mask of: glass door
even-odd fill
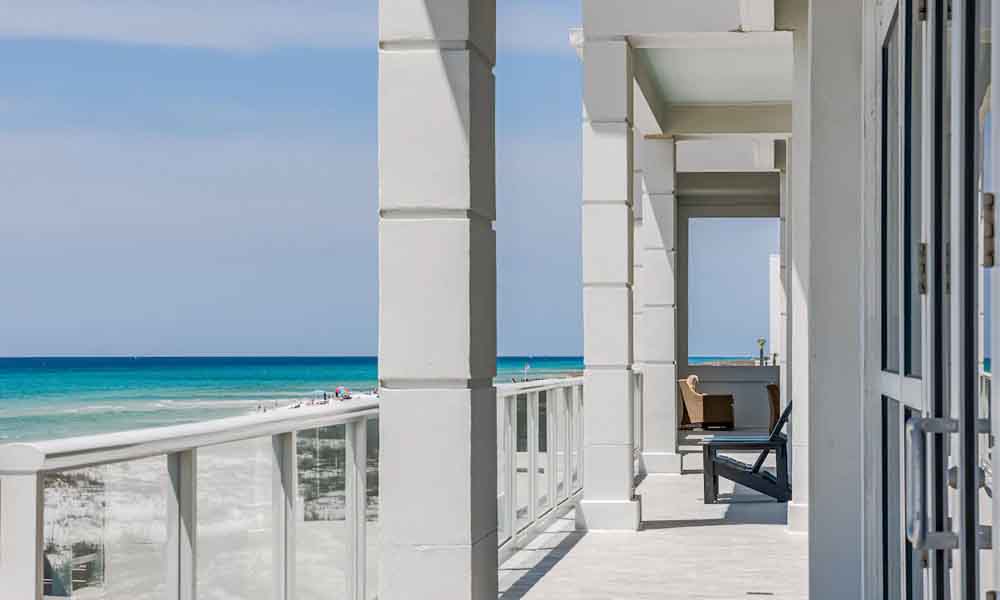
[[[927,129],[928,114],[925,108],[927,26],[920,0],[899,0],[882,13],[880,70],[881,80],[880,148],[881,264],[881,367],[879,395],[881,404],[881,505],[883,598],[888,600],[924,598],[928,592],[927,577],[928,555],[919,547],[921,542],[907,535],[906,502],[915,495],[909,490],[917,483],[908,467],[913,461],[911,445],[907,443],[908,432],[930,414],[927,389],[928,348],[928,284],[926,273],[928,240],[927,193],[929,185],[923,132]]]

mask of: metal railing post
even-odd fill
[[[273,556],[274,567],[273,571],[275,600],[292,600],[295,596],[295,543],[296,525],[297,463],[296,432],[289,432],[272,436],[272,444],[274,459],[272,494],[273,526],[274,539]]]
[[[167,496],[167,515],[168,529],[166,549],[167,596],[168,600],[196,600],[197,594],[196,558],[197,554],[197,451],[193,449],[167,455],[167,464],[170,483],[170,490]]]
[[[5,585],[2,593],[4,597],[41,600],[43,589],[43,516],[44,494],[43,475],[36,473],[6,475],[0,478],[0,576]]]
[[[348,598],[355,600],[365,600],[367,579],[366,497],[367,487],[367,438],[366,419],[360,419],[346,424],[346,471],[345,476],[346,516],[346,525],[348,533],[349,570],[347,574],[348,586]]]

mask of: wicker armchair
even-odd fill
[[[678,380],[684,407],[684,418],[681,425],[691,428],[702,428],[706,429],[714,427],[729,429],[734,429],[734,414],[733,410],[734,398],[731,394],[704,394],[697,391],[698,376],[690,375],[686,379]]]
[[[781,411],[780,404],[780,389],[778,385],[774,384],[769,384],[766,386],[768,394],[770,413],[769,426],[769,430],[773,430],[779,420]]]

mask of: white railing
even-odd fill
[[[553,521],[575,506],[583,486],[583,378],[576,377],[497,386],[498,494],[498,536],[500,547],[500,562],[504,561],[538,533],[545,530]]]
[[[332,405],[310,406],[192,424],[35,443],[13,444],[0,448],[0,597],[22,600],[52,597],[115,597],[193,600],[198,597],[283,598],[316,598],[339,587],[334,596],[362,600],[372,597],[375,561],[368,561],[368,522],[377,509],[377,448],[369,454],[368,423],[378,416],[378,399],[360,398]]]
[[[375,597],[377,576],[378,447],[377,442],[378,399],[361,398],[331,405],[309,406],[189,424],[0,447],[0,598],[122,597],[191,600],[202,597],[275,598],[317,598],[326,595],[361,600]],[[576,377],[497,386],[498,534],[501,562],[574,506],[583,489],[583,378]]]

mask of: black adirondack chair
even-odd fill
[[[718,503],[718,479],[722,477],[767,495],[781,502],[787,502],[791,497],[791,487],[788,470],[787,436],[781,432],[789,418],[792,406],[790,402],[768,436],[720,437],[707,440],[703,445],[704,475],[704,503],[709,504]],[[761,450],[760,454],[752,466],[719,454],[725,450],[734,451],[746,451]],[[776,475],[762,469],[764,461],[772,450],[776,456]]]

